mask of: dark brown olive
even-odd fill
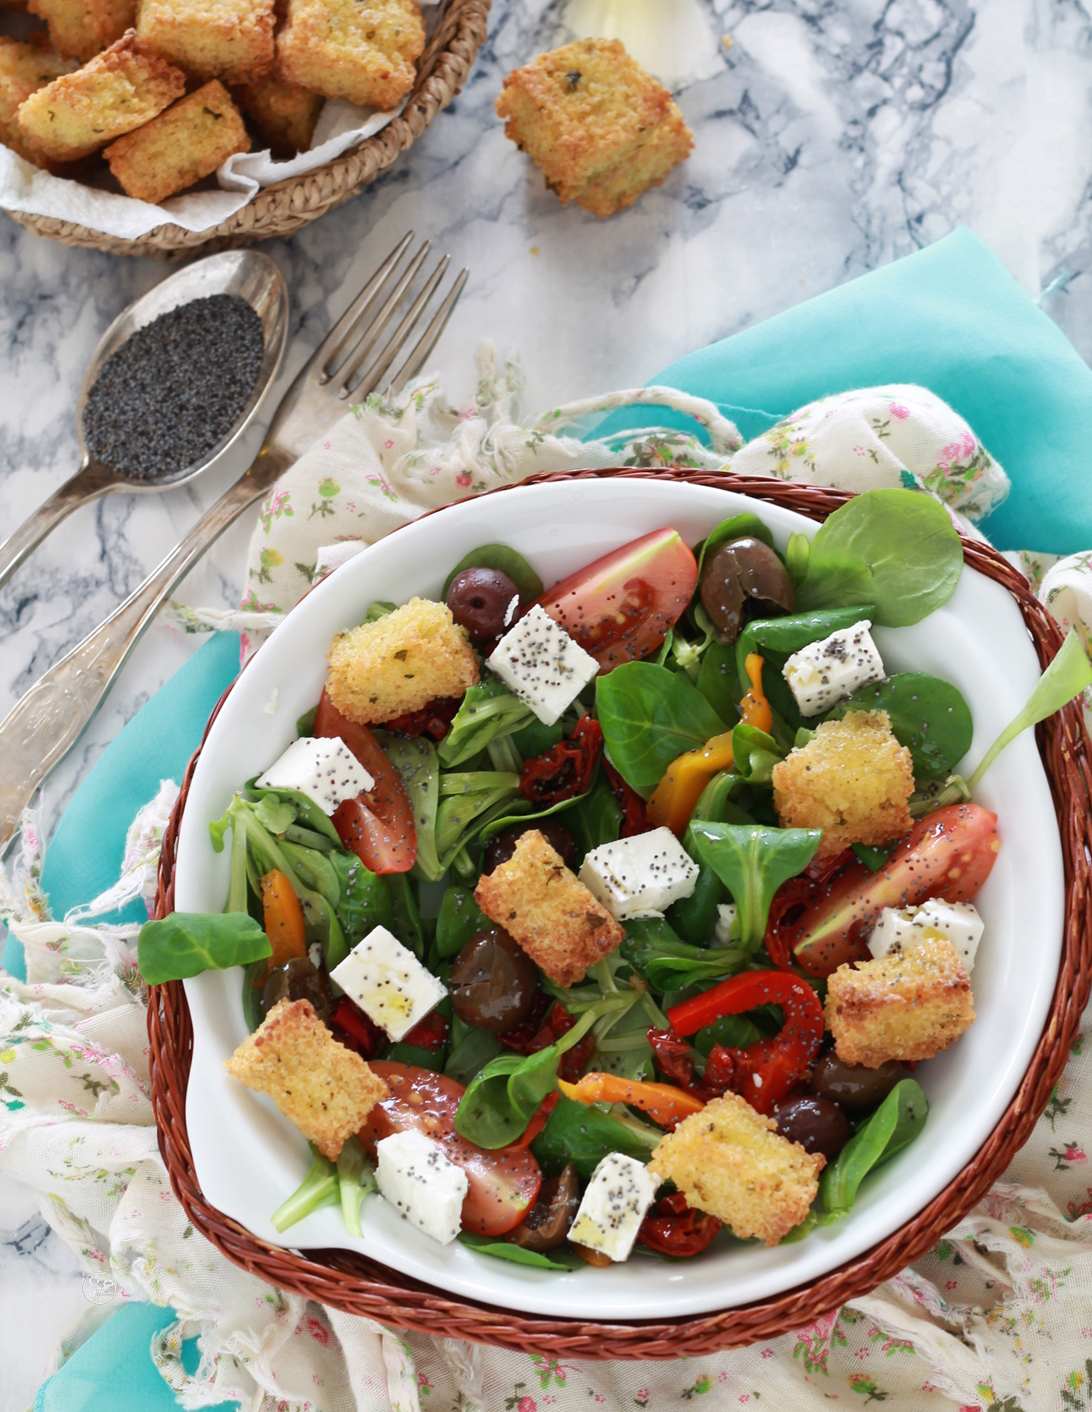
[[[507,1235],[506,1239],[530,1251],[544,1253],[561,1245],[565,1240],[580,1204],[580,1188],[576,1167],[570,1161],[557,1176],[544,1180],[537,1199],[525,1216],[524,1221]]]
[[[715,628],[719,642],[728,646],[735,641],[746,621],[753,617],[769,617],[793,612],[795,604],[794,588],[785,566],[771,548],[755,537],[747,536],[715,546],[704,561],[700,585],[701,601]]]
[[[821,1153],[830,1161],[835,1157],[853,1134],[853,1124],[839,1105],[825,1098],[814,1095],[804,1095],[799,1097],[785,1099],[774,1107],[772,1115],[776,1119],[778,1133],[790,1141],[799,1142],[809,1154]]]
[[[547,819],[530,825],[514,825],[500,832],[489,841],[485,851],[482,867],[483,876],[489,874],[497,867],[510,860],[514,853],[517,841],[524,833],[533,830],[539,831],[560,856],[567,867],[571,867],[575,859],[575,842],[569,830],[562,825]]]
[[[899,1081],[910,1076],[910,1071],[897,1060],[888,1060],[876,1068],[847,1064],[832,1052],[821,1057],[815,1067],[808,1085],[812,1092],[837,1103],[849,1113],[863,1112],[877,1107]]]
[[[512,937],[500,927],[495,926],[475,932],[454,959],[450,968],[449,985],[454,1012],[468,1025],[501,1035],[526,1019],[533,1004],[536,985],[535,965]]]
[[[513,625],[520,611],[520,593],[514,582],[499,570],[473,567],[462,571],[453,579],[446,596],[446,603],[456,622],[465,629],[473,639],[483,641],[499,637]]]
[[[259,1007],[264,1015],[283,999],[293,1001],[305,999],[311,1002],[317,1016],[324,1022],[329,1019],[333,1009],[332,995],[326,975],[315,967],[308,957],[296,957],[273,968],[266,980]]]

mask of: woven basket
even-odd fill
[[[75,223],[22,212],[8,212],[17,222],[38,233],[67,245],[92,248],[118,255],[143,255],[175,260],[197,252],[205,254],[289,235],[351,197],[383,173],[404,149],[408,148],[460,91],[486,34],[490,0],[447,0],[438,26],[418,63],[416,82],[401,113],[384,128],[357,148],[313,171],[261,189],[249,203],[219,225],[195,233],[173,224],[164,224],[135,239],[116,238]]]
[[[1064,860],[1066,903],[1062,961],[1048,1019],[1022,1084],[988,1141],[958,1176],[911,1221],[869,1251],[810,1284],[747,1306],[660,1323],[599,1323],[522,1315],[452,1297],[344,1249],[297,1253],[265,1244],[206,1203],[197,1180],[187,1137],[185,1106],[192,1047],[190,1016],[181,982],[151,988],[148,1016],[153,1100],[161,1149],[174,1190],[195,1226],[233,1262],[279,1287],[344,1311],[434,1336],[453,1337],[558,1357],[594,1359],[675,1359],[745,1345],[799,1328],[871,1289],[926,1252],[975,1205],[1027,1139],[1065,1065],[1092,983],[1092,917],[1089,906],[1089,859],[1092,855],[1092,746],[1079,705],[1071,705],[1037,729],[1037,743],[1054,799]],[[539,483],[573,478],[664,479],[730,489],[821,520],[851,497],[847,493],[764,479],[671,470],[655,472],[624,469],[589,471],[533,477]],[[1041,663],[1045,666],[1063,643],[1060,629],[1035,599],[1026,580],[990,547],[964,539],[965,562],[1008,589],[1017,602]],[[191,761],[162,846],[156,915],[172,911],[177,832],[199,750]]]

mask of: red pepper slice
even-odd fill
[[[632,837],[652,830],[654,826],[648,819],[645,802],[628,784],[612,765],[604,758],[603,767],[616,798],[624,814],[620,830],[620,838]]]
[[[365,1058],[373,1057],[387,1044],[387,1036],[347,997],[343,997],[334,1010],[331,1016],[331,1024],[339,1028],[354,1042]]]
[[[637,1236],[638,1242],[659,1253],[678,1258],[686,1258],[700,1253],[707,1248],[721,1228],[722,1223],[717,1217],[690,1208],[681,1192],[674,1192],[654,1203],[642,1223]]]
[[[407,1032],[403,1037],[403,1043],[414,1045],[434,1053],[442,1047],[447,1037],[449,1023],[446,1017],[434,1010],[427,1015]]]
[[[521,772],[520,794],[533,803],[543,805],[557,803],[584,793],[589,787],[602,749],[603,733],[598,722],[586,715],[579,720],[570,737],[547,750],[543,755],[525,761]]]
[[[815,991],[805,982],[780,970],[743,972],[666,1011],[675,1033],[689,1036],[725,1014],[739,1014],[767,1003],[779,1004],[785,1011],[785,1024],[777,1036],[760,1040],[741,1049],[733,1048],[726,1050],[738,1064],[736,1090],[760,1113],[768,1114],[779,1100],[803,1077],[816,1058],[823,1031],[823,1011]]]

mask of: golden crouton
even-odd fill
[[[0,37],[0,141],[30,162],[40,166],[52,165],[44,155],[20,133],[15,121],[16,110],[33,92],[74,68],[74,64],[55,53],[6,37]]]
[[[619,40],[583,39],[543,55],[508,75],[495,105],[498,115],[506,119],[505,133],[540,166],[548,186],[567,205],[571,200],[599,216],[608,216],[632,204],[647,187],[661,184],[669,172],[689,155],[693,137],[669,92],[634,63]]]
[[[691,1207],[718,1217],[740,1238],[759,1237],[772,1247],[804,1220],[818,1191],[818,1178],[826,1160],[822,1154],[808,1154],[802,1145],[777,1134],[775,1120],[758,1114],[741,1096],[727,1093],[684,1119],[674,1131],[664,1136],[650,1156],[649,1165],[659,1176],[676,1184]]]
[[[907,834],[914,823],[907,806],[914,787],[912,758],[908,749],[900,745],[890,729],[890,719],[885,711],[851,711],[841,719],[821,723],[809,744],[794,750],[773,768],[774,805],[783,828],[823,829],[817,859],[831,858],[853,843],[880,845]]]
[[[360,1129],[374,1105],[390,1093],[387,1086],[357,1054],[338,1043],[316,1015],[309,1000],[282,1001],[272,1008],[260,1027],[243,1042],[223,1067],[246,1087],[270,1095],[283,1114],[330,1160],[336,1160],[346,1140]]]
[[[504,928],[551,980],[566,988],[582,980],[586,970],[617,948],[625,937],[624,929],[573,874],[539,830],[528,830],[518,838],[512,857],[479,880],[474,896],[483,913]]]
[[[148,122],[184,92],[185,80],[183,73],[160,59],[138,41],[133,30],[75,72],[58,78],[31,94],[18,109],[17,121],[22,137],[55,161],[72,161],[90,154],[114,139]]]
[[[199,79],[218,77],[229,83],[255,82],[271,74],[274,60],[274,0],[140,0],[137,28],[138,36],[157,54]]]
[[[310,148],[316,122],[324,101],[323,97],[297,85],[271,80],[242,87],[236,95],[239,102],[263,140],[277,157],[287,157]]]
[[[421,708],[438,697],[459,697],[479,681],[479,665],[464,629],[455,624],[451,611],[443,604],[414,597],[410,602],[375,621],[337,635],[332,646],[327,687],[331,701],[343,715],[361,724],[380,723]]]
[[[119,39],[134,24],[138,0],[29,0],[28,10],[47,22],[51,44],[61,54],[85,62]]]
[[[425,33],[417,0],[287,0],[287,21],[277,36],[277,77],[329,97],[389,112],[412,88],[416,77],[415,62],[424,49]]]
[[[137,130],[120,138],[103,153],[113,174],[129,196],[155,205],[212,173],[232,154],[249,151],[251,143],[241,116],[223,85],[214,79]]]
[[[907,949],[852,966],[845,963],[829,977],[825,1009],[825,1024],[832,1032],[838,1057],[847,1063],[876,1068],[887,1060],[914,1061],[926,1059],[945,1049],[968,1028],[975,1018],[969,977],[953,944],[938,935]]]

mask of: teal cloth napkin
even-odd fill
[[[934,245],[680,360],[651,381],[714,400],[749,439],[806,402],[830,393],[888,382],[915,382],[931,389],[959,410],[1007,471],[1014,485],[1010,498],[982,526],[995,544],[1059,553],[1092,547],[1092,496],[1084,488],[1092,467],[1086,424],[1092,401],[1092,373],[1054,324],[1026,297],[991,252],[968,231],[959,230]],[[109,887],[117,878],[126,830],[139,807],[153,797],[162,777],[179,779],[216,700],[235,675],[239,639],[228,633],[206,644],[121,732],[77,792],[48,851],[43,881],[57,915]],[[122,1335],[131,1340],[125,1375],[142,1388],[151,1363],[147,1342],[171,1311],[150,1310],[147,1325],[136,1326],[137,1306],[129,1306],[97,1333],[41,1391],[35,1412],[119,1412],[118,1387]],[[176,1403],[157,1373],[138,1405],[150,1412],[165,1412]],[[648,409],[614,416],[596,432],[647,423]],[[10,941],[3,963],[10,972],[21,966],[20,947]],[[71,1368],[72,1401],[65,1401],[62,1382]],[[59,1401],[42,1400],[53,1387],[61,1388]],[[678,425],[694,429],[689,420],[665,413]]]

